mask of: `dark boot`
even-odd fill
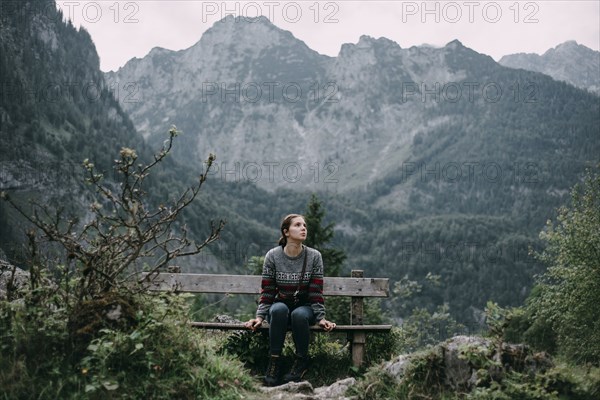
[[[281,360],[279,355],[271,355],[270,358],[266,373],[265,372],[264,382],[265,386],[276,386],[279,384],[280,366]]]
[[[283,377],[284,382],[298,382],[302,380],[304,376],[308,369],[309,360],[308,356],[303,357],[296,355],[293,365],[289,373],[285,374],[284,379]]]

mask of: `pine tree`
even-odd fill
[[[549,322],[559,350],[566,358],[578,363],[591,363],[596,366],[600,365],[600,311],[598,307],[600,297],[600,168],[594,171],[589,170],[582,184],[576,185],[572,192],[571,204],[560,208],[555,222],[549,221],[539,236],[548,244],[543,252],[536,255],[549,266],[547,272],[540,277],[538,284],[529,300],[529,309],[534,315],[534,325],[526,335],[533,337],[538,332],[534,340],[548,333],[540,330],[540,326]]]
[[[334,222],[324,226],[322,225],[325,212],[322,208],[322,204],[316,195],[312,194],[305,216],[307,225],[308,233],[305,243],[307,246],[315,248],[321,252],[325,269],[324,274],[327,276],[339,276],[340,270],[346,258],[345,252],[343,250],[327,247],[327,244],[333,239],[334,233]]]

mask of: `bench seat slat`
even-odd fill
[[[155,291],[165,291],[174,290],[182,292],[199,293],[260,294],[261,276],[253,275],[198,274],[176,273],[159,273],[149,278],[152,282],[149,289]],[[389,297],[389,278],[360,278],[338,277],[325,277],[323,293],[326,296],[349,296],[372,297]]]
[[[335,329],[331,332],[347,332],[352,331],[375,332],[386,332],[391,330],[392,325],[337,325]],[[243,325],[245,324],[217,323],[219,322],[192,322],[189,324],[193,327],[207,329],[232,330],[251,330]],[[317,325],[309,327],[313,331],[323,331],[323,328]],[[264,330],[268,330],[268,325],[266,322],[258,329]]]

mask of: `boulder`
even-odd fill
[[[384,363],[383,368],[389,375],[399,380],[402,378],[408,365],[410,365],[410,359],[409,355],[404,354],[400,355],[392,360]]]
[[[490,339],[477,336],[455,336],[423,352],[406,355],[401,355],[388,362],[383,364],[384,371],[399,382],[403,379],[413,359],[420,357],[426,354],[429,358],[433,357],[439,359],[439,363],[442,367],[443,385],[452,390],[459,391],[469,391],[479,383],[478,370],[487,370],[487,375],[497,381],[502,380],[504,374],[509,371],[533,373],[542,372],[552,367],[553,363],[549,355],[545,353],[533,353],[527,345],[519,344],[501,343],[501,358],[497,353],[497,344]]]
[[[491,352],[492,343],[487,339],[475,336],[456,336],[439,345],[441,346],[444,361],[444,384],[449,387],[456,390],[468,388],[475,384],[477,380],[477,370],[463,354],[466,349],[479,353]]]
[[[0,300],[6,300],[9,288],[8,285],[12,284],[13,289],[19,298],[20,298],[29,283],[29,272],[23,270],[3,260],[0,260]]]
[[[356,384],[356,378],[347,378],[336,382],[329,386],[322,387],[314,389],[315,394],[314,399],[325,400],[349,400],[350,398],[346,397],[345,394],[348,389]]]
[[[282,385],[274,387],[262,387],[261,392],[266,396],[262,397],[274,400],[351,400],[352,398],[345,396],[345,391],[356,383],[355,378],[347,378],[336,382],[331,385],[314,389],[308,381],[304,381],[296,383],[292,382]]]

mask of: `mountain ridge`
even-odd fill
[[[319,56],[287,31],[280,30],[263,17],[257,25],[229,16],[227,21],[215,23],[197,43],[171,60],[160,79],[153,79],[151,70],[140,71],[124,70],[119,74],[107,74],[108,78],[152,83],[179,81],[167,89],[147,91],[145,108],[124,105],[147,138],[154,136],[148,129],[161,123],[173,122],[192,135],[186,139],[186,148],[223,154],[229,163],[263,160],[269,162],[302,164],[305,175],[310,165],[335,163],[336,168],[358,160],[364,152],[355,143],[374,141],[387,143],[374,151],[386,153],[393,149],[407,148],[415,133],[415,127],[426,124],[424,118],[434,125],[454,117],[439,113],[439,104],[453,108],[453,90],[473,103],[493,100],[493,89],[503,90],[502,96],[512,95],[518,102],[529,95],[523,88],[532,88],[531,84],[522,81],[519,73],[510,72],[490,57],[465,47],[459,40],[451,41],[441,48],[421,47],[402,48],[392,40],[362,35],[356,44],[343,44],[337,57]],[[280,37],[270,37],[268,43],[285,41],[287,47],[285,55],[268,45],[260,44],[254,56],[241,56],[252,48],[252,40],[241,41],[232,39],[232,28],[244,33],[238,37],[248,37],[251,29],[274,31]],[[394,171],[377,162],[371,169],[360,165],[356,168],[365,172],[359,180],[353,181],[350,176],[342,176],[346,183],[336,185],[337,190],[355,187],[357,182],[381,173]],[[286,141],[300,142],[300,156],[265,158],[273,154],[283,154]],[[177,70],[191,69],[190,64],[199,72],[194,76],[184,72],[177,76]],[[160,97],[175,99],[176,105],[168,107]],[[155,109],[163,109],[165,116],[160,120],[153,114]],[[385,130],[394,129],[405,134],[381,135]],[[183,158],[194,159],[194,151],[190,150]],[[257,143],[272,143],[273,148],[268,149]],[[498,74],[505,77],[503,82],[494,82]],[[273,181],[261,186],[270,190]],[[419,122],[410,120],[420,112]],[[331,126],[330,120],[337,120],[338,126]],[[280,175],[279,184],[286,185]],[[274,138],[283,135],[283,142]],[[359,162],[366,165],[367,158]]]
[[[239,272],[248,256],[261,255],[277,243],[279,218],[290,212],[303,212],[310,192],[318,192],[330,219],[338,225],[334,246],[347,250],[354,269],[357,265],[370,276],[384,274],[391,279],[425,280],[428,272],[441,276],[442,288],[424,292],[413,305],[433,309],[446,301],[461,320],[467,320],[491,298],[510,305],[522,302],[540,265],[530,261],[511,257],[536,241],[537,234],[556,206],[563,203],[572,184],[578,180],[583,170],[598,159],[599,97],[540,73],[507,68],[453,40],[442,48],[416,47],[405,49],[389,39],[364,37],[360,43],[346,45],[338,57],[321,56],[290,35],[270,27],[264,20],[255,25],[240,23],[220,26],[190,51],[153,50],[151,56],[131,61],[120,73],[106,74],[107,88],[128,88],[119,99],[123,108],[152,148],[161,148],[166,130],[174,123],[182,132],[161,176],[152,181],[152,195],[175,193],[197,171],[202,171],[207,153],[217,153],[204,200],[188,210],[185,223],[195,232],[203,232],[207,216],[223,216],[230,221],[213,251],[221,256],[196,259],[183,267],[195,272],[216,271]],[[104,113],[101,106],[84,102],[81,114],[61,116],[70,109],[46,104],[35,109],[43,123],[28,132],[3,130],[3,137],[41,145],[48,139],[41,128],[55,120],[65,136],[52,145],[68,160],[91,154],[109,160],[122,145],[146,146],[139,136],[100,121],[88,123],[88,118]],[[69,77],[78,67],[88,74],[96,71],[94,63],[70,66],[71,56],[58,63],[29,61],[24,68],[17,58],[11,68],[29,79],[36,76],[31,66],[62,71]],[[40,57],[62,49],[47,34]],[[28,110],[5,101],[2,106],[12,118]],[[470,257],[471,249],[502,253],[497,257]],[[234,40],[227,29],[243,29],[245,33]],[[264,44],[252,42],[262,35],[270,36]],[[21,157],[27,146],[18,147],[14,157]],[[263,32],[252,37],[252,28]]]
[[[357,44],[345,44],[341,47],[339,56],[335,58],[324,56],[319,56],[314,52],[309,52],[310,60],[300,65],[299,69],[303,71],[315,70],[315,72],[304,76],[262,73],[257,75],[251,72],[245,76],[236,73],[232,84],[260,86],[260,89],[272,89],[263,87],[269,83],[280,84],[297,91],[302,91],[304,95],[298,102],[296,98],[282,98],[282,92],[263,92],[260,101],[269,95],[269,101],[261,103],[268,109],[277,109],[284,113],[292,112],[297,122],[293,124],[293,130],[302,136],[302,132],[311,131],[306,129],[304,117],[308,115],[308,124],[314,114],[323,108],[323,103],[336,102],[343,96],[342,89],[351,91],[358,85],[364,85],[365,79],[371,75],[367,66],[382,62],[392,65],[395,61],[400,62],[402,49],[397,43],[385,38],[376,39],[363,35]],[[224,76],[216,75],[209,76],[203,75],[196,80],[205,82],[211,90],[210,96],[219,98],[222,102],[227,99],[227,87],[223,87]],[[203,61],[193,62],[193,57],[199,55],[189,50],[202,48],[206,41],[210,42],[205,35],[179,59],[184,63],[202,65]],[[383,77],[390,84],[400,85],[403,80],[412,81],[406,72],[397,68]],[[123,70],[120,74],[125,80],[132,81],[138,80],[135,71],[126,72]],[[138,124],[138,128],[143,132],[160,121],[151,122],[146,116],[143,124]],[[193,91],[202,91],[197,87],[188,86],[183,89],[182,96],[193,97]],[[248,29],[254,25],[239,23],[233,23],[234,19],[230,16],[228,28],[239,26]],[[223,149],[213,144],[214,151],[221,153],[236,153],[228,148]],[[314,133],[304,134],[307,140],[320,141],[319,135]],[[221,28],[222,22],[216,22],[213,28],[207,31],[208,37],[218,31],[215,27]],[[248,99],[244,97],[244,92],[238,89],[236,102],[243,102]],[[144,114],[144,111],[138,111],[134,106],[127,109],[134,115]],[[191,80],[184,74],[176,80],[187,83]],[[297,103],[289,107],[279,107],[281,102]],[[299,47],[303,50],[307,49],[306,44],[295,39],[294,43],[301,43]],[[347,64],[352,64],[353,71],[346,75]],[[117,79],[119,74],[107,74],[108,79]],[[265,67],[255,62],[254,67],[250,71]],[[317,153],[314,146],[307,148],[307,152]],[[323,155],[318,158],[329,160],[332,155]],[[157,104],[147,105],[147,109],[156,109]],[[179,110],[192,105],[179,104]],[[280,54],[275,54],[268,57],[280,59]],[[190,124],[186,124],[182,130],[189,131]],[[451,42],[448,46],[460,45],[460,42]],[[280,71],[290,66],[280,64]],[[262,19],[261,25],[269,24],[266,19]],[[230,65],[239,60],[233,60],[227,58]],[[141,76],[140,81],[145,83],[148,79]],[[156,96],[155,92],[149,90],[150,96]],[[168,93],[172,97],[172,91],[166,90],[162,93]],[[442,79],[439,75],[428,77]],[[217,66],[209,70],[221,70]],[[221,84],[221,88],[215,88],[215,84]],[[377,92],[371,93],[371,97],[377,96]],[[205,104],[196,104],[197,109]],[[172,112],[167,110],[166,114],[170,116]],[[291,37],[288,31],[285,37]],[[424,49],[424,55],[430,50]],[[197,125],[201,121],[194,119]],[[292,67],[295,73],[299,70]],[[356,70],[365,67],[361,72]],[[237,108],[237,103],[231,107]],[[443,77],[448,78],[447,72]],[[265,46],[261,45],[262,52]],[[203,96],[209,91],[205,90]],[[146,133],[146,137],[152,136]],[[402,98],[396,99],[401,102]]]
[[[520,68],[540,72],[553,77],[554,79],[567,82],[577,87],[585,89],[600,96],[600,52],[591,49],[572,40],[561,43],[553,48],[548,49],[544,54],[540,55],[533,53],[519,53],[503,56],[498,62],[503,65],[513,68]]]
[[[520,302],[541,266],[534,261],[510,257],[536,241],[537,234],[554,209],[565,201],[569,188],[597,158],[599,147],[600,106],[598,97],[538,72],[508,68],[454,40],[439,48],[418,45],[406,49],[390,39],[361,36],[357,43],[344,43],[337,57],[324,57],[307,50],[305,44],[289,35],[269,38],[269,42],[287,43],[285,49],[253,43],[249,30],[263,26],[240,23],[230,26],[244,31],[245,44],[230,40],[230,34],[210,41],[228,44],[214,50],[203,36],[195,47],[207,51],[182,54],[165,62],[174,74],[164,77],[149,68],[110,77],[158,85],[171,79],[186,86],[153,93],[142,108],[131,107],[133,121],[146,128],[172,122],[183,130],[184,147],[177,157],[193,165],[199,154],[214,152],[219,157],[218,170],[212,178],[232,184],[231,196],[244,198],[246,188],[265,190],[272,198],[266,207],[255,207],[250,199],[245,199],[250,220],[271,221],[271,210],[302,208],[300,199],[311,191],[326,196],[332,218],[339,226],[337,243],[348,251],[351,260],[375,276],[381,272],[395,280],[407,275],[414,279],[424,279],[428,269],[443,276],[446,293],[429,292],[417,301],[433,310],[435,299],[449,303],[463,319],[478,318],[472,310],[483,308],[490,289],[503,302]],[[468,243],[477,243],[476,250],[506,252],[491,263],[485,256],[462,263],[444,259],[444,250],[454,243],[468,253]],[[202,67],[196,76],[175,73],[188,67],[181,60]],[[486,284],[487,289],[466,293],[468,287]],[[426,253],[434,247],[437,258]],[[520,283],[512,288],[510,280]]]

